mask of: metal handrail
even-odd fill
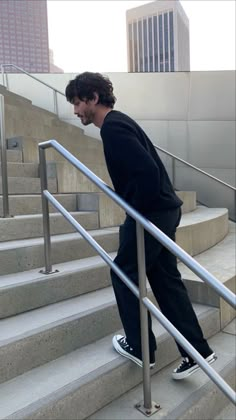
[[[183,163],[189,167],[207,176],[208,177],[213,179],[219,183],[233,190],[234,191],[236,191],[236,188],[229,184],[221,180],[206,172],[184,160],[165,150],[158,146],[154,145],[154,147],[158,150],[159,150],[169,156],[182,163]]]
[[[65,96],[65,94],[59,90],[55,88],[43,81],[29,73],[23,69],[13,64],[1,64],[1,71],[3,83],[7,90],[9,90],[9,86],[8,82],[7,73],[4,72],[4,68],[7,67],[12,67],[21,72],[25,74],[31,78],[41,83],[47,87],[53,90],[54,98],[54,111],[58,116],[58,108],[57,97],[57,93],[62,94],[60,95]],[[5,79],[6,79],[6,83],[5,84]],[[6,74],[6,78],[5,77]]]
[[[1,162],[1,166],[2,188],[3,217],[5,218],[9,217],[9,208],[8,187],[7,165],[6,149],[6,145],[5,124],[5,115],[4,96],[0,94],[0,142]]]
[[[144,229],[145,229],[183,262],[203,280],[216,290],[220,296],[224,298],[231,306],[236,307],[236,302],[235,295],[223,285],[211,274],[198,263],[152,223],[135,210],[121,198],[107,185],[83,164],[55,140],[50,140],[39,144],[40,171],[42,198],[44,237],[45,269],[45,274],[52,273],[51,256],[50,228],[49,219],[49,202],[60,212],[93,247],[105,261],[126,285],[140,300],[140,309],[143,367],[144,401],[144,410],[150,414],[153,409],[153,403],[151,397],[149,359],[149,350],[147,325],[147,310],[149,310],[176,340],[199,365],[204,371],[231,401],[235,404],[236,398],[234,391],[230,387],[183,336],[153,304],[147,297],[145,266],[144,237]],[[48,190],[47,182],[46,161],[45,150],[51,147],[55,149],[75,167],[79,170],[131,216],[136,220],[137,243],[139,278],[139,283],[140,291],[115,263],[103,249],[91,236],[50,193]]]

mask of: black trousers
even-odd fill
[[[212,352],[204,338],[196,316],[177,267],[177,258],[153,237],[149,233],[145,232],[145,244],[146,274],[153,292],[162,312],[169,320],[200,353],[203,357],[207,357]],[[135,349],[137,353],[141,353],[140,319],[139,302],[137,298],[119,278],[112,270],[111,273],[112,282],[122,323],[124,328],[128,343]],[[117,255],[114,261],[129,277],[138,286],[138,270],[137,255],[136,232],[136,222],[129,216],[127,216],[125,222],[120,228],[120,244]],[[156,212],[145,216],[169,237],[173,240],[175,240],[176,229],[180,221],[181,215],[180,208]],[[156,350],[156,341],[151,326],[151,317],[148,313],[150,354]],[[183,357],[187,356],[186,351],[177,344],[180,352]]]

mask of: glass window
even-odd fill
[[[164,37],[165,55],[165,71],[169,72],[169,41],[168,24],[168,15],[166,12],[164,15]]]
[[[163,72],[163,60],[164,62],[163,57],[164,59],[163,54],[163,30],[162,15],[159,15],[159,40],[160,56],[160,71]]]
[[[173,73],[175,71],[174,60],[174,35],[173,18],[173,12],[170,12],[169,15],[169,19],[170,37],[170,69]]]
[[[134,71],[137,72],[138,72],[138,48],[137,31],[137,22],[134,22],[133,27],[134,44],[134,59],[135,67]]]
[[[153,22],[152,17],[149,17],[148,20],[148,26],[149,44],[149,52],[150,68],[150,72],[153,72],[153,61],[154,63],[153,56]]]
[[[144,47],[144,71],[147,72],[148,72],[148,48],[147,31],[147,21],[145,18],[143,21],[143,31]]]
[[[142,72],[144,71],[143,66],[143,47],[142,36],[143,34],[142,21],[138,21],[138,29],[139,45],[139,58],[140,72]]]
[[[132,24],[129,24],[129,42],[128,40],[129,44],[129,63],[130,71],[132,72],[134,71],[133,66],[133,49],[132,40],[133,36],[132,31]]]
[[[158,72],[158,29],[157,20],[157,16],[154,16],[153,19],[153,24],[154,42],[154,71],[157,72]]]

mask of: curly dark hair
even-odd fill
[[[116,101],[116,98],[113,93],[113,86],[111,82],[108,77],[106,77],[99,73],[85,72],[76,76],[76,79],[70,80],[66,88],[65,94],[68,101],[73,104],[76,96],[83,101],[90,100],[94,99],[94,94],[97,93],[99,97],[98,103],[113,108]]]

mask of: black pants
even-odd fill
[[[145,231],[145,244],[146,274],[153,292],[162,312],[169,320],[200,353],[205,358],[212,352],[203,336],[202,332],[188,296],[187,291],[181,279],[181,276],[177,268],[177,258],[171,253],[160,243],[148,233]],[[112,282],[122,323],[124,328],[128,343],[141,355],[140,319],[139,302],[137,298],[119,278],[112,270],[111,272]],[[120,228],[120,244],[117,256],[114,261],[129,277],[138,286],[137,248],[136,239],[136,222],[129,216],[127,216],[125,222]],[[172,209],[145,216],[155,225],[173,240],[175,240],[175,233],[181,217],[181,213],[180,209]],[[156,350],[156,340],[151,328],[151,317],[149,313],[149,332],[150,354]],[[181,355],[185,357],[187,354],[184,349],[177,344]]]

